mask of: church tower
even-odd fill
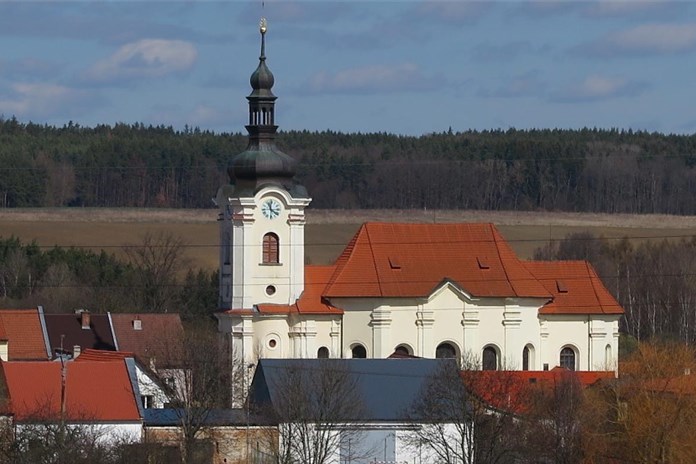
[[[305,188],[294,180],[296,161],[276,147],[275,101],[277,97],[273,93],[274,77],[266,63],[265,48],[266,22],[263,18],[260,23],[261,49],[258,66],[249,79],[253,91],[247,98],[249,107],[248,144],[245,150],[233,158],[228,167],[230,185],[223,186],[218,192],[217,203],[220,209],[219,219],[220,227],[219,310],[249,310],[260,303],[289,305],[295,303],[304,289],[304,239],[305,209],[311,201]]]

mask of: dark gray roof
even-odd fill
[[[413,405],[428,386],[428,382],[435,377],[440,369],[458,369],[453,359],[424,359],[260,359],[251,386],[251,395],[256,405],[277,401],[282,397],[278,390],[283,388],[283,376],[291,369],[313,371],[321,369],[338,369],[345,370],[351,378],[351,382],[359,391],[364,407],[360,417],[346,418],[351,421],[390,422],[408,421],[414,419]],[[306,394],[310,398],[312,393],[308,384]]]

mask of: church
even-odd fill
[[[557,366],[581,371],[616,370],[618,355],[619,320],[624,311],[607,290],[590,264],[583,261],[527,261],[519,258],[492,223],[431,224],[403,223],[364,223],[332,266],[305,265],[305,210],[312,202],[306,189],[295,180],[296,161],[276,147],[274,77],[265,61],[266,22],[262,19],[260,61],[250,80],[252,91],[249,96],[248,147],[230,161],[228,172],[231,182],[218,190],[220,243],[218,328],[230,337],[234,357],[251,367],[261,358],[385,358],[391,356],[450,357],[461,363],[474,361],[479,368],[490,370],[548,370]]]

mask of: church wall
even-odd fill
[[[567,345],[577,346],[580,350],[580,354],[578,366],[579,370],[615,370],[618,364],[618,315],[546,315],[541,318],[548,331],[546,355],[550,368],[558,365],[560,350]]]

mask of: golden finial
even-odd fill
[[[267,30],[267,22],[265,18],[263,16],[260,21],[260,32],[263,34],[265,34]]]

